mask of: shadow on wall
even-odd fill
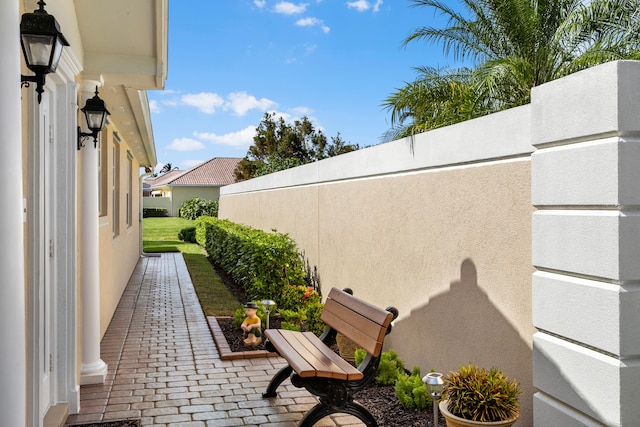
[[[452,370],[457,370],[461,365],[471,363],[488,368],[496,366],[511,378],[517,379],[522,386],[520,426],[533,425],[532,408],[532,349],[494,304],[478,283],[476,267],[471,259],[462,261],[459,280],[451,282],[449,291],[430,298],[427,304],[412,311],[408,317],[394,323],[393,331],[387,340],[389,347],[398,350],[399,356],[406,361],[407,367],[419,366],[424,374],[432,369],[446,374]]]

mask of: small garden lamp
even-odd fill
[[[260,303],[264,310],[266,314],[266,328],[264,329],[269,329],[269,321],[270,313],[274,308],[276,304],[273,300],[262,300]]]
[[[442,393],[444,382],[441,373],[432,372],[424,376],[422,380],[425,384],[432,398],[433,404],[434,426],[438,426],[438,399]]]

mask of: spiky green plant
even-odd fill
[[[519,415],[519,396],[521,392],[520,385],[515,379],[511,380],[495,367],[489,370],[470,364],[462,367],[457,371],[452,371],[444,379],[444,387],[442,398],[448,400],[447,409],[454,415],[468,420],[488,422],[503,421]]]
[[[398,375],[396,383],[394,388],[399,401],[403,407],[407,409],[418,410],[424,409],[432,403],[432,400],[428,392],[425,384],[422,380],[420,368],[415,366],[410,376],[405,373]]]

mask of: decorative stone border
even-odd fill
[[[245,359],[269,357],[279,357],[276,353],[265,350],[253,350],[238,352],[232,352],[222,330],[219,325],[216,317],[211,316],[207,316],[207,321],[215,342],[217,348],[220,355],[221,360],[232,360]],[[224,319],[229,317],[220,317]]]

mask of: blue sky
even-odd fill
[[[390,126],[390,114],[379,105],[397,88],[416,77],[413,66],[457,66],[452,59],[444,57],[441,47],[416,41],[404,48],[401,41],[419,26],[443,26],[442,18],[425,7],[412,7],[410,0],[308,0],[301,2],[266,0],[170,0],[169,5],[169,62],[165,91],[148,91],[159,168],[167,162],[183,170],[214,157],[244,157],[265,112],[275,112],[289,121],[306,115],[328,138],[339,133],[345,141],[362,146],[375,145]]]

